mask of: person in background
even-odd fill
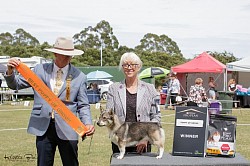
[[[237,100],[236,92],[237,88],[236,87],[236,83],[235,79],[230,79],[228,83],[228,91],[233,92],[234,92],[233,99],[235,101]],[[234,107],[237,108],[237,103],[238,102],[233,102]]]
[[[170,74],[169,89],[168,96],[170,96],[170,100],[172,107],[171,109],[174,109],[175,107],[176,102],[177,104],[176,100],[176,96],[180,95],[180,83],[178,79],[177,80],[177,76],[176,73],[172,73]]]
[[[93,90],[93,83],[91,82],[87,88],[87,90]]]
[[[162,88],[162,93],[163,93],[167,94],[168,90],[168,88],[169,84],[168,86],[169,81],[169,77],[167,74],[164,80],[163,79]]]
[[[98,90],[99,92],[98,84],[97,83],[93,83],[92,86],[92,90]]]
[[[236,87],[236,83],[235,79],[230,79],[228,83],[228,89],[230,92],[234,92],[238,89]]]
[[[161,94],[163,90],[162,91],[162,86],[158,86],[157,88],[157,92],[159,96],[156,98],[157,104],[160,104],[160,99],[161,101],[160,96]]]
[[[95,102],[99,102],[101,100],[101,96],[99,87],[97,83],[93,83],[92,88],[93,91],[95,96]]]
[[[170,73],[169,73],[167,74],[166,75],[165,80],[165,84],[167,91],[166,95],[165,108],[166,110],[168,108],[170,99],[170,89],[169,91],[170,87],[170,80],[171,82],[170,77]]]
[[[196,78],[195,83],[196,84],[190,87],[189,97],[189,101],[193,102],[195,104],[192,106],[199,106],[199,107],[203,106],[203,103],[202,102],[207,100],[205,88],[202,86],[203,82],[204,81],[200,78]]]
[[[162,86],[159,85],[157,88],[157,92],[160,93],[162,93]]]
[[[2,96],[4,95],[0,94],[0,103],[1,105],[3,101]],[[2,79],[0,79],[0,89],[2,92]]]
[[[140,80],[138,77],[138,73],[142,67],[142,62],[136,54],[132,52],[127,52],[129,53],[124,53],[121,57],[119,67],[124,73],[125,79],[120,82],[113,83],[109,88],[106,107],[108,110],[112,109],[119,119],[121,123],[126,122],[155,122],[160,123],[161,115],[160,110],[158,110],[158,103],[157,105],[158,94],[153,84],[150,84]],[[125,152],[135,152],[139,153],[146,152],[151,152],[151,146],[148,142],[144,141],[139,143],[136,147],[127,147]],[[112,142],[112,149],[113,153],[119,153],[119,148]]]
[[[209,77],[209,83],[208,81],[209,88],[209,92],[208,90],[209,96],[209,98],[213,100],[216,100],[216,92],[215,87],[217,86],[215,82],[214,83],[214,78],[213,77]]]
[[[74,49],[73,40],[67,37],[58,37],[53,48],[44,49],[53,53],[54,53],[55,58],[53,63],[49,63],[39,64],[35,66],[33,71],[57,96],[70,110],[73,114],[78,115],[81,121],[88,129],[85,136],[89,136],[93,134],[95,129],[92,123],[91,113],[86,91],[87,79],[86,75],[76,68],[70,63],[72,57],[76,55],[81,55],[84,51]],[[34,103],[28,127],[28,133],[36,135],[37,161],[37,165],[42,166],[53,166],[56,148],[58,147],[62,161],[62,165],[67,166],[79,166],[78,157],[78,142],[79,136],[60,116],[35,90],[34,92]],[[14,75],[14,69],[19,65],[20,61],[15,58],[11,58],[7,64],[8,68],[5,77],[8,86],[12,89],[22,89],[32,87],[21,75]],[[70,100],[65,100],[67,94],[69,99]],[[67,92],[69,88],[70,92],[66,93]],[[70,81],[68,85],[68,80]]]

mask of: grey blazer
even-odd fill
[[[158,110],[158,108],[156,100],[159,95],[155,89],[154,85],[152,84],[147,83],[143,81],[139,80],[138,85],[137,94],[136,113],[137,121],[140,122],[150,122],[148,121],[156,122],[160,122],[161,117],[160,110]],[[119,82],[112,84],[109,88],[107,102],[107,106],[106,104],[107,109],[113,109],[114,111],[118,116],[120,121],[124,123],[126,116],[126,89],[125,80],[121,81],[123,82]]]
[[[86,91],[86,79],[87,81],[86,75],[79,70],[74,67],[69,63],[69,69],[68,74],[66,78],[72,77],[70,91],[70,101],[65,101],[66,95],[66,81],[65,81],[57,97],[77,116],[78,115],[80,119],[83,124],[92,124],[92,121],[89,104]],[[51,106],[43,99],[40,96],[35,90],[34,92],[34,103],[29,122],[28,128],[28,132],[37,136],[41,136],[44,135],[48,128],[50,121],[51,114],[52,110]],[[78,134],[58,115],[55,111],[55,125],[57,134],[60,139],[67,140],[78,140]],[[51,89],[50,81],[54,63],[47,63],[45,64],[40,64],[36,66],[33,71],[47,86]],[[6,81],[9,87],[16,90],[31,87],[29,83],[21,76],[16,76],[13,74],[10,76],[5,76]]]

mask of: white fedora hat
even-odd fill
[[[54,53],[56,53],[68,56],[82,55],[84,52],[82,50],[74,49],[73,41],[72,38],[68,37],[58,37],[55,43],[53,48],[49,48],[43,49]]]

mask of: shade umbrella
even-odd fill
[[[153,77],[157,78],[155,77],[162,77],[169,73],[170,71],[164,68],[160,67],[151,67],[144,69],[139,75],[139,77],[140,79]]]
[[[102,71],[96,70],[98,71],[94,71],[87,74],[87,78],[88,80],[91,79],[101,79],[114,77],[108,73],[104,71]]]

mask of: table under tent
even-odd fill
[[[228,72],[226,73],[232,72],[236,72],[236,84],[241,86],[238,87],[242,87],[236,90],[236,99],[240,102],[238,103],[240,107],[250,107],[250,86],[249,82],[250,78],[249,71],[250,73],[250,67],[249,60],[250,62],[250,57],[249,57],[233,62],[227,63],[226,67]]]

